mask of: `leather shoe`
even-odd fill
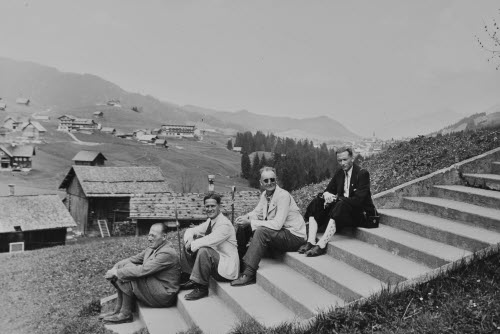
[[[132,314],[128,315],[124,315],[123,313],[119,313],[108,317],[105,317],[103,320],[104,323],[109,324],[115,324],[128,323],[133,321],[133,316]]]
[[[298,252],[299,254],[303,254],[308,251],[314,247],[314,245],[309,242],[307,242],[307,243],[301,246],[298,250]]]
[[[256,282],[256,277],[254,276],[250,276],[243,274],[238,279],[234,280],[230,283],[232,287],[233,286],[243,286],[253,284],[257,283]]]
[[[191,280],[190,280],[185,283],[179,285],[181,290],[186,290],[195,289],[198,285],[197,283]]]
[[[98,315],[98,319],[101,320],[107,317],[109,317],[119,313],[119,311],[110,311],[112,312],[102,313]]]
[[[317,245],[314,246],[314,247],[305,253],[306,257],[314,257],[322,255],[326,253],[326,251],[327,247],[323,248],[322,248]]]
[[[208,295],[208,288],[207,286],[203,286],[197,285],[195,289],[191,292],[190,293],[185,295],[184,298],[187,300],[195,300],[209,296]]]

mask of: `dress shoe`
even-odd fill
[[[314,247],[305,253],[306,257],[314,257],[322,255],[326,253],[326,247],[327,249],[326,245],[325,248],[321,248],[319,245],[315,245]]]
[[[195,289],[198,285],[197,283],[191,280],[190,280],[185,283],[179,285],[181,290],[186,290]]]
[[[256,282],[256,277],[243,274],[238,279],[234,280],[230,283],[232,287],[233,286],[243,286],[253,284],[257,283]]]
[[[298,250],[298,252],[299,254],[303,254],[308,251],[314,247],[314,245],[309,242],[307,242],[307,243],[301,246]]]
[[[208,286],[199,285],[199,283],[194,290],[188,294],[187,294],[183,297],[187,300],[197,300],[208,296]]]
[[[108,317],[105,317],[103,320],[104,323],[109,324],[115,324],[128,323],[133,322],[133,314],[125,315],[123,313],[119,313]]]
[[[98,315],[98,319],[101,320],[107,317],[109,317],[119,313],[119,309],[118,311],[113,311],[105,313],[100,313],[102,314]]]

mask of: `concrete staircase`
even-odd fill
[[[427,279],[426,275],[439,268],[487,247],[500,243],[500,168],[500,162],[493,162],[490,169],[492,174],[463,174],[461,184],[437,184],[432,186],[425,196],[404,196],[397,207],[380,209],[381,224],[378,229],[358,229],[337,235],[329,245],[327,255],[309,259],[297,253],[287,253],[277,258],[263,260],[257,276],[257,284],[244,287],[232,287],[227,283],[211,282],[209,297],[196,301],[184,301],[184,295],[190,291],[181,291],[176,308],[155,309],[139,306],[139,313],[151,334],[176,333],[197,325],[204,333],[227,333],[239,322],[253,319],[266,326],[274,326],[286,321],[305,322],[321,310],[343,306],[347,303],[370,296],[388,285]]]

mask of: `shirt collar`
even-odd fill
[[[348,177],[351,178],[352,173],[353,169],[353,166],[351,166],[351,167],[347,172]]]

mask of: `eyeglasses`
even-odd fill
[[[276,178],[269,178],[267,179],[263,179],[262,182],[266,184],[274,183],[276,182]]]

